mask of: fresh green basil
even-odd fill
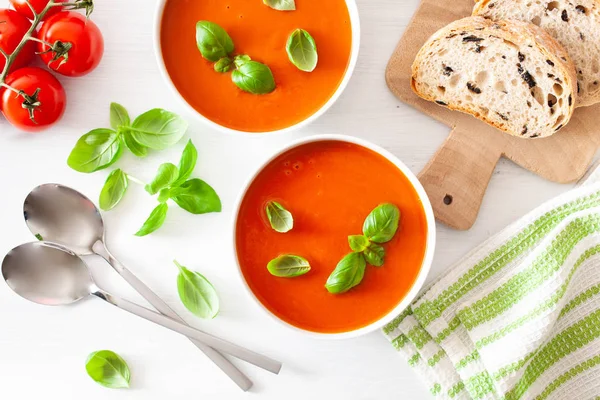
[[[376,267],[380,267],[384,264],[385,250],[383,247],[375,243],[371,243],[364,251],[364,255],[367,263]]]
[[[163,150],[177,143],[187,131],[188,123],[178,115],[162,109],[153,109],[142,114],[136,118],[128,129],[136,142],[141,145],[156,150]]]
[[[168,188],[165,188],[161,189],[158,196],[157,197],[157,201],[160,203],[166,203],[170,197],[170,189]]]
[[[208,21],[199,21],[196,25],[196,40],[198,48],[205,59],[215,62],[233,52],[234,46],[232,39],[222,27],[215,23]]]
[[[310,271],[311,268],[309,262],[305,258],[294,255],[282,255],[270,261],[267,266],[268,271],[273,275],[277,277],[295,277],[303,275]]]
[[[138,143],[133,137],[130,131],[126,128],[120,128],[122,142],[131,152],[133,154],[138,157],[142,158],[148,156],[148,148]]]
[[[221,211],[221,202],[219,197],[212,187],[205,182],[197,178],[194,178],[187,181],[179,187],[173,188],[171,189],[170,194],[172,200],[185,210],[193,214],[201,214]]]
[[[199,318],[208,319],[212,319],[218,314],[219,308],[219,299],[214,287],[204,276],[197,272],[190,271],[185,267],[174,261],[179,270],[179,274],[177,278],[177,285],[179,297],[183,304],[188,310]]]
[[[102,350],[91,353],[87,358],[85,367],[88,374],[93,380],[104,387],[116,389],[123,388],[128,388],[130,383],[130,371],[128,366],[124,359],[112,351],[108,350]]]
[[[109,129],[96,129],[87,133],[80,138],[71,152],[68,158],[67,163],[71,168],[79,172],[88,173],[94,172],[108,167],[118,160],[122,153],[122,149],[117,132]]]
[[[130,125],[131,121],[127,110],[121,105],[117,103],[113,102],[110,106],[110,122],[111,126],[114,130],[118,130],[122,127],[126,127]]]
[[[233,64],[233,60],[228,57],[224,57],[220,59],[214,64],[214,67],[215,71],[220,73],[224,73],[228,72],[231,68]]]
[[[150,183],[145,186],[145,190],[150,194],[153,195],[157,193],[162,189],[168,187],[177,180],[179,173],[177,166],[171,163],[165,163],[160,165],[157,173],[154,179]]]
[[[135,235],[138,236],[145,236],[155,231],[162,226],[166,218],[168,207],[167,203],[161,203],[153,210],[148,218],[140,229]]]
[[[181,157],[179,163],[178,169],[179,173],[177,178],[175,182],[173,182],[172,186],[179,186],[185,182],[191,175],[196,165],[198,156],[197,150],[191,140],[189,140],[184,149]]]
[[[362,252],[368,247],[370,243],[369,239],[362,235],[352,235],[348,237],[348,242],[351,249],[356,252]]]
[[[267,94],[272,92],[276,87],[273,75],[269,67],[261,63],[254,61],[246,61],[242,65],[232,72],[232,79],[235,85],[242,90],[254,94]]]
[[[239,68],[244,64],[250,61],[252,61],[251,60],[250,56],[246,55],[236,55],[234,58],[234,63],[236,68]]]
[[[328,291],[333,294],[338,294],[346,292],[360,283],[363,279],[366,266],[365,258],[363,254],[358,252],[354,252],[347,255],[339,262],[334,270],[329,277],[325,286]]]
[[[269,201],[265,208],[267,217],[272,228],[276,231],[280,233],[285,233],[289,231],[293,228],[294,223],[292,214],[287,210],[279,203],[274,201]]]
[[[297,29],[291,33],[287,41],[286,50],[290,61],[300,70],[306,72],[311,72],[316,68],[318,61],[318,56],[316,44],[311,35],[306,31],[302,29]]]
[[[283,11],[291,11],[296,10],[295,0],[263,0],[263,3],[268,6],[276,10]]]
[[[112,209],[120,202],[127,190],[128,186],[128,176],[120,169],[116,169],[109,174],[101,191],[99,201],[100,208],[105,211],[108,211]]]
[[[378,206],[369,214],[364,223],[363,228],[363,234],[373,242],[380,243],[384,243],[390,241],[397,231],[401,214],[399,209],[395,205],[387,203]]]

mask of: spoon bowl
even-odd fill
[[[79,257],[68,250],[55,244],[43,242],[33,242],[18,246],[9,252],[2,263],[2,274],[11,289],[23,298],[42,305],[66,305],[76,302],[89,295],[92,291],[94,284],[86,264]]]
[[[30,230],[38,239],[68,245],[69,249],[80,255],[89,255],[94,254],[93,245],[104,237],[104,224],[99,211],[92,201],[77,191],[65,186],[57,184],[44,184],[33,189],[27,197],[24,203],[24,214],[25,220]]]

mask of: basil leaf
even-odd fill
[[[310,271],[311,268],[309,262],[305,258],[294,255],[282,255],[270,261],[267,266],[268,271],[273,275],[279,277],[295,277],[303,275]]]
[[[311,72],[316,68],[318,61],[318,55],[315,41],[309,33],[302,29],[296,29],[289,37],[287,42],[286,49],[289,59],[299,70],[307,72]]]
[[[170,189],[168,188],[165,188],[161,189],[157,198],[158,202],[162,203],[166,203],[167,201],[170,197]]]
[[[83,135],[78,141],[68,157],[67,164],[73,169],[79,172],[90,173],[106,168],[116,162],[122,153],[121,144],[117,132],[109,129],[95,129]]]
[[[369,245],[370,243],[369,239],[362,235],[353,235],[348,237],[348,242],[351,249],[356,252],[361,252],[365,250]]]
[[[246,55],[236,55],[234,58],[234,63],[236,68],[239,68],[246,63],[251,60],[250,56]]]
[[[372,241],[378,243],[384,243],[390,241],[396,233],[398,227],[400,216],[400,210],[395,205],[387,203],[380,205],[373,210],[366,219],[363,226],[363,234]]]
[[[279,203],[274,201],[269,201],[266,206],[266,214],[272,228],[276,231],[280,233],[285,233],[289,231],[293,228],[293,218],[292,214],[288,211]]]
[[[296,10],[295,1],[293,0],[263,0],[263,3],[276,10],[285,11],[291,11]]]
[[[331,274],[328,279],[325,286],[330,293],[337,294],[345,292],[359,284],[363,278],[366,266],[366,262],[363,254],[355,252],[347,255],[338,263],[335,269]]]
[[[210,185],[199,179],[195,178],[185,182],[185,183],[178,187],[172,188],[170,195],[172,200],[185,210],[193,214],[201,214],[221,211],[221,202],[218,195]]]
[[[153,195],[157,193],[162,189],[171,185],[177,178],[179,173],[178,168],[174,164],[170,163],[165,163],[161,165],[160,164],[157,174],[153,180],[145,186],[145,190],[150,194]]]
[[[139,144],[146,147],[157,150],[163,150],[177,143],[185,133],[188,127],[188,123],[178,115],[162,109],[153,109],[142,114],[135,119],[129,129],[134,140]]]
[[[228,72],[231,68],[233,63],[233,60],[228,57],[224,57],[220,59],[214,64],[214,67],[215,71],[220,73],[224,73]]]
[[[86,370],[89,376],[96,382],[105,387],[117,389],[120,388],[128,388],[130,381],[130,371],[126,362],[117,354],[109,350],[102,350],[91,353],[86,360]]]
[[[112,102],[110,106],[110,122],[111,126],[114,130],[118,130],[121,126],[122,127],[130,125],[130,118],[128,113],[126,109],[121,105],[117,103]]]
[[[254,94],[267,94],[271,92],[275,89],[275,80],[269,67],[261,63],[254,61],[248,61],[244,63],[237,69],[232,72],[232,79],[235,85],[242,90]]]
[[[141,237],[149,234],[155,231],[160,228],[163,224],[166,218],[168,207],[167,203],[161,203],[153,210],[148,218],[140,229],[135,235]]]
[[[179,297],[183,304],[188,310],[199,318],[208,319],[212,319],[218,314],[219,308],[219,299],[214,287],[204,276],[197,272],[191,271],[174,260],[175,265],[179,268],[179,274],[177,278],[177,284]]]
[[[116,169],[109,174],[101,191],[99,201],[100,208],[105,211],[108,211],[114,208],[122,199],[128,187],[128,179],[126,174],[120,169]]]
[[[384,264],[385,250],[383,247],[375,243],[371,243],[368,248],[364,249],[364,255],[367,263],[376,267],[380,267]]]
[[[143,157],[147,156],[148,152],[148,148],[138,143],[133,137],[131,133],[128,129],[122,129],[118,132],[121,132],[121,138],[124,144],[131,152],[133,154],[138,157]]]
[[[198,154],[196,148],[193,144],[191,140],[189,140],[184,149],[179,163],[178,172],[179,170],[178,176],[175,182],[173,182],[172,186],[179,186],[185,182],[189,177],[192,173],[195,167],[197,162]]]
[[[222,27],[215,23],[208,21],[199,21],[196,25],[196,40],[198,48],[205,59],[215,62],[233,52],[234,46],[232,39]]]

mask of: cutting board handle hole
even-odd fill
[[[448,194],[447,193],[443,199],[444,204],[447,205],[451,205],[453,201],[453,197],[450,195]]]

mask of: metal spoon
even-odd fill
[[[44,184],[33,189],[24,202],[24,215],[26,223],[33,234],[40,239],[62,244],[81,256],[95,254],[103,258],[143,297],[155,308],[161,313],[180,322],[185,323],[165,302],[115,258],[106,247],[104,226],[101,214],[92,201],[74,189],[58,184]],[[243,390],[247,391],[253,385],[252,381],[220,353],[215,350],[200,343],[193,342],[201,350]],[[274,373],[278,373],[279,369],[274,370],[268,369]]]
[[[54,243],[41,241],[29,243],[18,246],[9,252],[4,259],[2,265],[2,274],[11,289],[24,298],[33,302],[44,305],[67,305],[78,301],[85,297],[92,295],[131,313],[158,324],[243,360],[258,366],[263,366],[268,370],[279,371],[281,364],[274,360],[195,329],[156,312],[115,296],[99,288],[94,282],[84,261],[68,249]]]

